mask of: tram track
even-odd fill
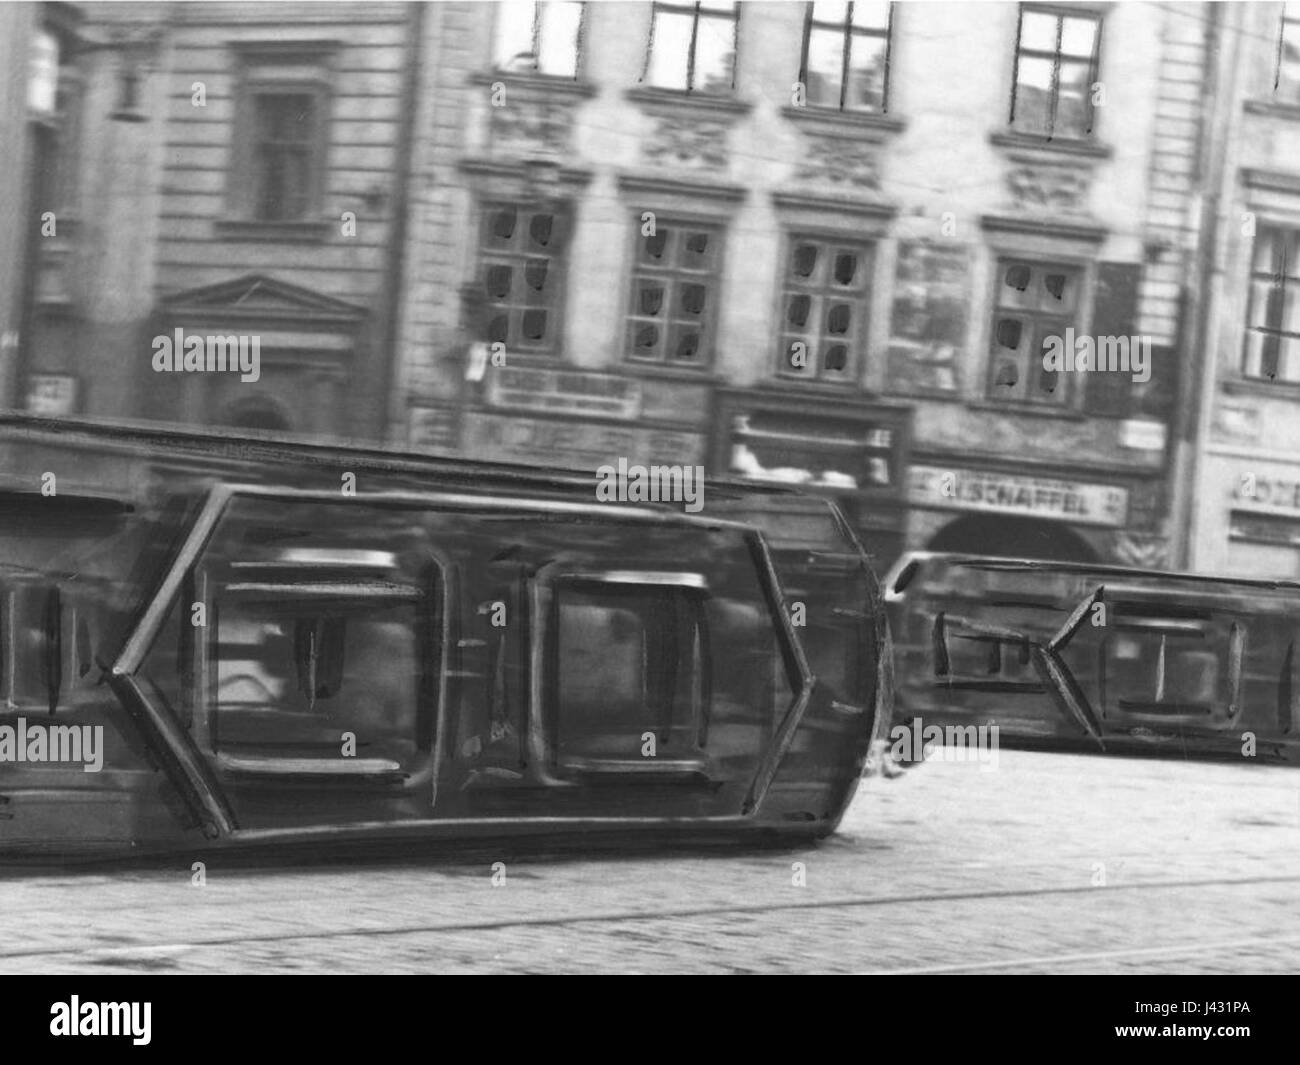
[[[266,933],[253,930],[245,933],[180,941],[138,942],[113,946],[87,946],[70,949],[53,945],[19,950],[0,949],[0,962],[60,958],[78,959],[110,964],[115,956],[128,963],[131,959],[253,944],[260,945],[338,941],[343,939],[438,935],[518,929],[570,927],[679,921],[701,918],[807,912],[1023,900],[1109,893],[1134,893],[1210,888],[1227,888],[1300,883],[1300,874],[1266,876],[1165,879],[1112,884],[1105,887],[1062,885],[1033,888],[914,893],[888,896],[842,896],[805,902],[774,902],[666,908],[661,910],[615,909],[585,914],[409,923],[384,927],[352,927]],[[894,974],[956,972],[1011,968],[1017,965],[1045,965],[1111,958],[1193,954],[1231,947],[1240,948],[1254,942],[1270,946],[1300,941],[1300,936],[1136,948],[1113,951],[1039,956],[880,971]]]

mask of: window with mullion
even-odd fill
[[[660,218],[653,233],[647,236],[638,227],[638,240],[627,326],[627,354],[630,359],[687,367],[707,367],[716,312],[721,236],[720,227],[698,223],[666,221]]]
[[[1015,130],[1029,134],[1080,139],[1092,134],[1095,116],[1090,88],[1098,79],[1101,16],[1085,9],[1067,10],[1022,5],[1018,33],[1010,123]]]
[[[494,202],[484,208],[480,242],[482,283],[487,304],[487,343],[503,343],[508,351],[542,355],[555,353],[558,343],[558,322],[563,286],[562,234],[568,217],[556,208]]]
[[[256,91],[252,98],[255,134],[253,149],[253,191],[252,200],[254,217],[263,221],[298,221],[305,218],[311,206],[319,141],[318,128],[318,99],[316,93],[301,91]]]
[[[888,77],[893,4],[871,0],[816,0],[806,5],[806,10],[800,80],[805,87],[807,105],[842,110],[885,111],[887,107]]]
[[[1300,382],[1300,229],[1269,227],[1261,229],[1256,239],[1252,267],[1243,368],[1244,376],[1255,379],[1289,382]]]
[[[851,383],[858,377],[856,356],[866,317],[870,252],[867,246],[844,244],[814,237],[796,236],[789,243],[788,261],[783,282],[781,331],[777,370],[780,375],[805,379]]]
[[[1063,406],[1069,402],[1068,374],[1045,369],[1044,362],[1049,337],[1065,338],[1067,328],[1077,327],[1081,273],[1076,266],[1018,260],[1001,260],[992,322],[988,396],[1001,401]]]
[[[657,0],[652,4],[652,20],[644,80],[657,87],[681,91],[723,94],[733,91],[738,21],[738,4],[732,0],[701,0],[695,3],[670,3]]]
[[[504,71],[536,73],[554,77],[577,78],[585,21],[585,4],[576,0],[506,0],[497,5],[497,20],[494,56],[497,68]]]
[[[1290,4],[1284,4],[1280,21],[1274,85],[1274,93],[1290,103],[1300,103],[1300,16],[1293,12]]]

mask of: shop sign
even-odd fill
[[[1127,489],[1106,484],[1078,482],[988,471],[915,465],[909,471],[909,501],[918,506],[1023,515],[1090,525],[1121,527],[1126,525],[1129,495]]]

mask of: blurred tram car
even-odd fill
[[[818,498],[709,481],[701,514],[666,503],[597,503],[594,476],[345,448],[10,418],[0,421],[10,487],[0,497],[0,854],[68,855],[381,837],[446,839],[592,831],[822,836],[834,830],[855,790],[873,738],[888,731],[892,696],[884,605],[864,552],[836,507]],[[36,477],[15,472],[20,451],[48,470],[52,455],[110,455],[130,469],[137,491],[41,495]]]
[[[1300,687],[1297,683],[1296,645],[1300,637],[1300,585],[1286,581],[1234,579],[1083,564],[917,553],[900,558],[885,579],[886,604],[895,643],[898,719],[921,719],[924,726],[998,726],[1002,744],[1229,757],[1250,761],[1300,760]]]

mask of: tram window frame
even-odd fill
[[[447,693],[444,682],[451,593],[446,562],[425,538],[418,515],[407,507],[371,505],[358,519],[354,503],[344,524],[321,520],[317,510],[337,506],[331,498],[283,498],[271,493],[240,491],[230,499],[204,549],[186,576],[185,601],[205,603],[205,626],[181,634],[188,647],[179,657],[189,663],[191,699],[195,706],[194,739],[223,770],[313,783],[328,777],[400,786],[435,753]],[[356,734],[358,750],[353,758],[342,756],[341,742],[330,754],[287,755],[253,745],[228,749],[222,744],[222,708],[218,697],[221,613],[231,587],[245,584],[242,595],[266,608],[274,607],[284,620],[286,698],[309,714],[321,712],[317,703],[337,697],[329,678],[336,671],[325,662],[312,699],[304,689],[302,646],[307,627],[325,636],[318,645],[328,652],[327,617],[368,618],[382,624],[394,621],[394,608],[410,607],[412,613],[399,620],[409,627],[410,687],[397,698],[397,715],[379,714],[375,722],[399,722],[401,729],[384,731],[376,757],[360,751],[366,740],[359,729],[339,728]],[[385,534],[384,519],[409,518]],[[412,699],[409,721],[401,702]],[[333,634],[346,642],[346,631]],[[296,746],[316,747],[314,740]]]
[[[690,575],[623,574],[612,580],[600,574],[561,574],[548,581],[549,604],[546,610],[544,714],[551,763],[559,773],[616,773],[664,775],[699,773],[707,768],[706,740],[712,711],[712,659],[709,634],[708,591],[702,578]],[[649,635],[644,625],[650,611],[669,605],[678,668],[673,673],[670,717],[653,722],[652,698],[662,698],[666,692],[652,693],[648,686],[652,678],[644,660],[639,683],[642,693],[639,713],[645,717],[631,734],[628,755],[570,749],[563,737],[565,714],[563,684],[564,649],[561,643],[561,615],[566,593],[576,591],[590,599],[606,597],[613,603],[620,599],[641,604],[642,641]],[[647,733],[654,736],[654,756],[643,754]],[[671,742],[678,736],[694,738],[689,744]],[[684,685],[687,705],[684,710],[678,704]],[[682,619],[690,619],[684,646]],[[680,667],[683,661],[689,663],[689,672],[682,678]],[[658,605],[650,602],[647,592],[657,592]],[[643,641],[642,655],[649,653]]]

